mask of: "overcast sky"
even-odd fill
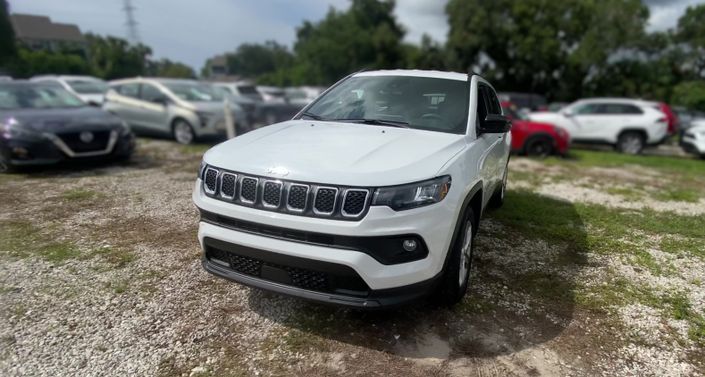
[[[184,62],[199,70],[207,57],[232,50],[243,42],[261,42],[271,39],[291,46],[295,38],[295,28],[305,20],[320,20],[331,6],[340,9],[347,7],[348,0],[173,0],[132,0],[140,38],[146,44],[152,47],[155,58],[164,57]],[[125,17],[122,0],[9,0],[11,12],[47,15],[55,22],[76,23],[82,31],[126,37]],[[399,20],[407,30],[406,40],[417,43],[425,31],[438,41],[444,41],[448,30],[444,12],[445,0],[397,0],[396,12]],[[705,0],[644,0],[651,8],[649,30],[663,30],[673,27],[687,6],[705,2]]]

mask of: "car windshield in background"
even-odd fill
[[[462,134],[466,131],[469,97],[469,89],[466,81],[421,77],[399,76],[362,76],[347,79],[319,99],[307,110],[306,114],[319,120],[338,121],[363,122],[368,124],[381,123],[397,124],[407,126],[411,128]]]
[[[107,92],[110,87],[104,82],[96,80],[68,80],[67,82],[72,89],[76,92],[82,94],[103,94]]]
[[[68,108],[85,106],[84,102],[64,89],[56,86],[15,85],[8,85],[4,86],[0,85],[0,109],[23,109]]]
[[[225,97],[223,91],[217,90],[213,85],[194,83],[164,83],[164,85],[176,96],[183,100],[191,102],[210,102],[223,101]]]

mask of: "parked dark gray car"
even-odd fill
[[[106,158],[124,159],[129,158],[135,148],[134,136],[127,125],[121,119],[98,108],[87,105],[80,99],[59,86],[22,81],[0,82],[0,172],[7,172],[22,166],[52,164],[67,160]]]

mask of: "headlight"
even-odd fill
[[[197,115],[201,124],[203,127],[207,126],[208,123],[213,114],[208,112],[196,112]]]
[[[121,122],[120,131],[120,135],[123,136],[124,136],[130,133],[132,131],[127,123],[128,122],[123,121]]]
[[[2,126],[2,136],[7,139],[40,139],[44,136],[39,132],[23,127],[13,118],[9,118]]]
[[[404,210],[432,204],[442,201],[446,196],[449,191],[451,184],[451,176],[443,176],[431,180],[404,185],[379,188],[375,190],[372,201],[372,205],[387,206],[395,210]]]

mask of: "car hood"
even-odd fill
[[[98,108],[89,106],[84,106],[73,108],[35,109],[20,109],[8,111],[0,111],[0,121],[3,123],[12,118],[22,126],[40,132],[49,132],[54,133],[74,130],[79,129],[83,130],[88,129],[95,130],[116,128],[121,124],[121,120],[117,117]]]
[[[216,167],[261,176],[307,182],[369,187],[393,185],[423,180],[437,176],[441,167],[465,146],[464,136],[438,132],[366,125],[361,124],[292,120],[256,130],[218,145],[207,152],[204,157],[205,162]]]

